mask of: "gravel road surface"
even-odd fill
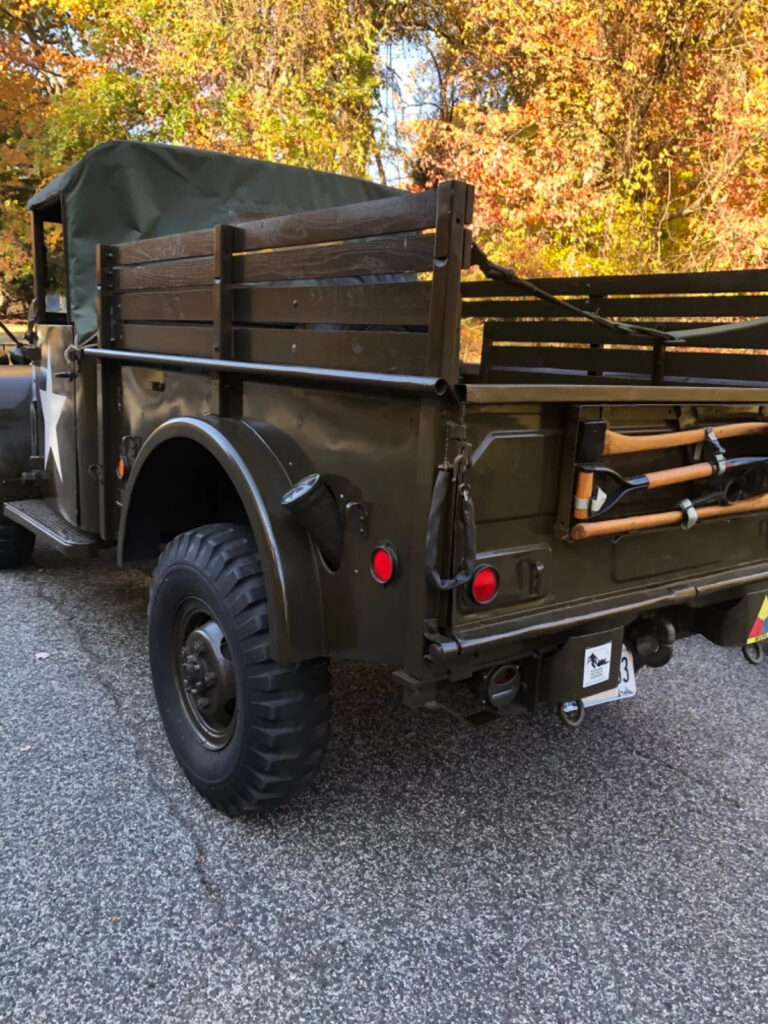
[[[533,721],[473,730],[446,717],[406,711],[385,670],[355,665],[337,666],[334,740],[314,791],[270,817],[231,820],[213,811],[186,782],[169,751],[154,705],[145,650],[146,577],[101,563],[71,564],[42,546],[29,569],[0,575],[2,698],[0,726],[0,1022],[69,1024],[119,1022],[321,1024],[560,1024],[768,1022],[768,740],[768,663],[751,669],[738,654],[695,640],[682,642],[668,668],[640,674],[637,698],[591,710],[581,730],[570,733],[545,709]]]

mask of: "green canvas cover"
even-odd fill
[[[32,210],[43,210],[60,202],[66,241],[69,304],[76,333],[84,341],[97,328],[95,255],[97,243],[112,244],[208,227],[240,220],[249,212],[280,215],[360,202],[396,194],[397,190],[357,178],[177,146],[112,140],[97,147],[36,194],[27,205]]]

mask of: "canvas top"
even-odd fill
[[[248,214],[288,214],[365,201],[396,194],[398,190],[353,177],[172,145],[112,140],[93,149],[76,164],[60,174],[32,198],[27,206],[61,220],[65,231],[69,306],[77,335],[84,340],[95,332],[97,324],[95,255],[97,243],[112,244],[246,220]]]

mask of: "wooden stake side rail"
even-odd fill
[[[668,318],[679,317],[689,319],[705,317],[760,317],[768,315],[768,294],[753,295],[716,295],[682,296],[676,295],[610,298],[602,298],[597,302],[590,300],[569,300],[574,306],[599,313],[604,316],[631,320],[641,318]],[[464,316],[503,318],[544,317],[552,319],[573,319],[574,313],[547,301],[534,298],[527,299],[478,299],[464,302]]]
[[[102,323],[110,322],[109,334],[100,344],[138,351],[199,358],[210,337],[210,356],[226,358],[236,350],[259,363],[297,365],[297,346],[300,341],[302,366],[458,380],[461,271],[469,265],[472,188],[461,182],[448,182],[429,192],[401,196],[114,246],[110,298],[102,314]],[[356,334],[347,344],[338,332]],[[417,278],[431,273],[431,281]],[[371,336],[362,342],[361,331]]]
[[[535,282],[550,294],[569,299],[573,298],[615,296],[631,296],[675,294],[697,295],[732,294],[768,291],[768,270],[764,269],[680,273],[539,278]],[[462,295],[466,298],[486,298],[511,295],[528,297],[528,293],[514,284],[501,281],[480,280],[467,282],[462,285]]]
[[[619,351],[653,350],[652,338],[642,336],[618,335],[612,328],[584,319],[515,319],[488,319],[484,326],[484,335],[489,344],[498,345],[496,359],[500,359],[506,350],[512,354],[525,350],[525,342],[559,344],[588,349],[594,346],[608,346],[604,352]],[[664,332],[687,331],[693,336],[691,341],[668,343],[667,352],[680,352],[704,350],[710,348],[744,348],[761,350],[768,349],[768,330],[755,331],[750,326],[749,337],[745,339],[745,332],[751,320],[713,324],[703,319],[656,319],[650,325]]]
[[[513,283],[467,281],[462,287],[464,317],[484,320],[480,379],[485,382],[544,384],[552,383],[597,385],[608,383],[653,386],[695,384],[707,385],[768,383],[768,360],[760,357],[768,348],[768,325],[761,322],[768,317],[768,269],[745,271],[536,280],[540,287],[582,309],[613,319],[649,326],[666,333],[686,333],[685,339],[656,341],[647,335],[618,333],[609,326],[579,318],[573,312],[525,293]]]
[[[233,306],[233,322],[244,325],[261,323],[280,324],[334,324],[364,325],[381,324],[425,327],[428,322],[431,284],[416,281],[407,283],[355,284],[294,287],[244,288],[230,288]],[[177,291],[129,292],[118,296],[118,310],[124,322],[154,321],[176,321],[207,322],[213,319],[213,288],[198,288]]]
[[[491,365],[486,368],[487,372],[520,382],[526,379],[553,382],[582,382],[587,385],[601,383],[643,384],[651,382],[656,368],[657,353],[646,348],[606,348],[600,345],[559,348],[543,343],[534,343],[526,346],[494,346]],[[667,349],[662,351],[664,382],[668,384],[697,381],[703,384],[715,385],[721,381],[737,382],[742,380],[754,385],[761,382],[768,383],[768,353],[746,354],[742,351],[728,352],[685,352]],[[764,344],[768,349],[768,336]]]
[[[260,253],[232,253],[232,284],[247,284],[251,282],[320,280],[347,276],[415,273],[431,271],[434,257],[434,234],[410,234],[402,236],[376,238],[295,249],[277,250]],[[115,271],[116,288],[120,291],[158,291],[169,287],[178,288],[211,286],[214,278],[214,263],[212,255],[195,258],[122,266]]]

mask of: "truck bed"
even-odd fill
[[[324,602],[350,608],[350,628],[329,616],[325,632],[328,651],[405,665],[413,676],[443,672],[448,659],[465,675],[478,665],[559,643],[575,631],[612,623],[622,626],[655,609],[732,602],[768,577],[768,537],[765,512],[702,521],[689,531],[674,527],[576,541],[572,532],[580,423],[597,420],[624,434],[646,434],[764,419],[768,401],[768,332],[737,326],[737,321],[768,315],[768,271],[546,280],[538,284],[590,310],[670,331],[696,331],[719,324],[718,333],[679,343],[621,336],[508,285],[477,280],[472,263],[472,189],[454,181],[436,191],[100,249],[100,340],[85,356],[101,363],[103,385],[123,388],[122,422],[103,425],[102,450],[114,449],[119,436],[147,437],[188,394],[190,375],[211,383],[198,393],[205,415],[268,423],[276,452],[302,449],[301,463],[326,476],[340,494],[359,496],[374,534],[396,539],[402,566],[400,587],[372,595],[358,570],[367,548],[352,537],[338,572],[319,571]],[[438,571],[445,579],[458,574],[467,544],[456,515],[459,487],[468,487],[474,504],[477,562],[495,568],[501,585],[492,606],[477,606],[462,585],[437,592],[424,573],[427,521],[435,476],[445,464],[460,465],[442,523]],[[605,466],[627,476],[682,467],[704,455],[678,448],[606,460]],[[621,507],[621,515],[648,514],[702,494],[699,484],[639,493]],[[765,436],[729,441],[728,457],[768,456]],[[477,366],[459,364],[461,330],[483,342]],[[114,479],[101,482],[107,530],[122,499]],[[163,399],[146,397],[153,387]]]

